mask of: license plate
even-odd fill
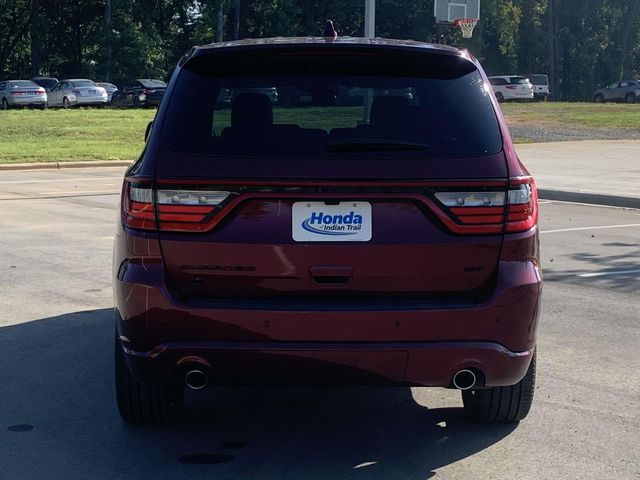
[[[292,215],[292,236],[295,241],[337,242],[342,241],[369,241],[372,236],[372,221],[371,204],[367,202],[356,202],[350,201],[330,205],[323,202],[297,202],[293,204]]]

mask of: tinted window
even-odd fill
[[[480,74],[471,63],[448,65],[445,58],[442,65],[428,65],[428,62],[381,69],[377,65],[355,67],[352,60],[343,66],[334,61],[328,69],[325,56],[316,65],[308,56],[292,65],[281,65],[284,74],[277,74],[277,64],[253,65],[248,74],[219,77],[220,72],[243,73],[247,67],[212,68],[208,61],[182,70],[168,108],[162,134],[166,148],[177,152],[228,156],[301,155],[324,156],[336,153],[361,155],[365,152],[402,152],[407,155],[434,156],[473,156],[494,153],[502,148],[502,140],[494,111]],[[380,71],[391,72],[384,77]],[[363,73],[354,75],[353,70]]]
[[[547,75],[531,75],[528,77],[531,83],[537,85],[548,85],[548,79]]]
[[[58,81],[54,79],[39,79],[34,82],[46,89],[51,89],[57,85]]]
[[[156,80],[143,80],[139,82],[146,88],[164,88],[166,87],[166,83],[162,81]]]
[[[525,77],[513,76],[515,77],[510,77],[510,79],[509,83],[512,84],[524,84],[529,83],[529,79]]]
[[[505,79],[501,78],[489,78],[491,85],[497,86],[506,85],[507,83],[507,81]]]

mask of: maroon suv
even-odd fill
[[[407,41],[353,39],[280,39],[237,42],[196,47],[182,58],[172,77],[141,156],[126,172],[114,252],[114,283],[116,322],[115,363],[118,407],[125,421],[138,424],[164,422],[180,409],[185,385],[195,390],[210,385],[381,385],[432,386],[461,389],[465,409],[471,418],[488,421],[517,421],[528,415],[534,392],[536,331],[541,290],[537,224],[538,210],[535,183],[516,155],[499,108],[480,64],[466,50]]]

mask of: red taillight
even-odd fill
[[[211,216],[215,209],[220,204],[229,196],[229,192],[204,190],[187,190],[161,187],[155,188],[151,183],[126,180],[123,191],[122,208],[123,223],[128,227],[145,230],[152,230],[194,232],[204,231],[212,227]]]
[[[147,89],[143,89],[142,92],[145,95],[149,95],[147,94],[151,93],[151,90]]]
[[[13,96],[27,95],[28,93],[29,92],[21,91],[13,91],[9,93]]]
[[[516,90],[517,88],[517,86],[513,85],[510,85],[506,86],[506,89],[512,90]]]
[[[519,177],[510,180],[506,226],[506,233],[512,233],[526,231],[532,228],[537,224],[538,216],[538,198],[535,183],[532,177]]]
[[[133,228],[147,230],[152,230],[156,229],[152,184],[125,180],[122,197],[122,218],[124,225]]]
[[[537,222],[537,194],[534,182],[531,177],[518,177],[510,180],[508,191],[501,190],[469,191],[445,191],[436,193],[435,197],[445,209],[449,218],[453,219],[455,223],[447,225],[454,233],[469,234],[494,234],[503,232],[510,233],[526,231],[532,228]]]

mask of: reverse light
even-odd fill
[[[190,190],[155,188],[149,183],[137,183],[126,180],[122,200],[122,210],[123,222],[128,227],[145,230],[180,231],[191,232],[207,230],[212,227],[210,220],[215,209],[229,196],[229,192],[204,190]]]
[[[471,234],[492,234],[504,232],[511,233],[527,231],[537,224],[537,194],[534,181],[531,177],[517,177],[510,180],[509,189],[505,191],[452,191],[436,192],[435,197],[446,210],[447,214],[461,227],[449,226],[455,233]]]

